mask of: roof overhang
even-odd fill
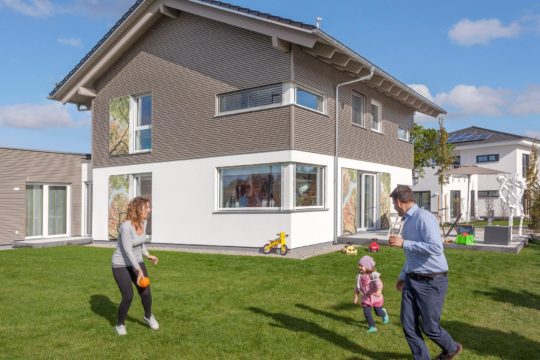
[[[418,112],[435,117],[446,113],[446,111],[396,79],[341,43],[319,29],[307,29],[256,15],[197,0],[141,0],[113,28],[66,77],[51,93],[49,98],[66,103],[73,103],[90,109],[95,94],[94,83],[100,76],[162,16],[174,18],[182,12],[190,13],[255,32],[270,36],[274,47],[285,52],[290,51],[290,45],[295,44],[307,53],[327,63],[354,78],[361,77],[370,73],[371,67],[375,68],[374,75],[365,84]]]

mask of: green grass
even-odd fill
[[[367,327],[360,308],[352,304],[357,257],[334,253],[302,261],[275,257],[249,257],[169,252],[154,252],[161,258],[158,267],[149,266],[156,318],[160,321],[161,329],[154,333],[142,321],[142,308],[136,294],[127,321],[128,336],[119,338],[113,330],[120,295],[109,268],[112,249],[73,247],[0,251],[0,270],[4,281],[0,294],[0,359],[110,359],[114,358],[139,359],[410,359],[410,354],[399,323],[399,294],[393,286],[404,260],[400,250],[386,247],[374,255],[385,284],[385,304],[390,316],[390,324],[383,326],[378,318],[379,333],[366,335]],[[451,270],[449,291],[441,324],[466,348],[461,359],[534,359],[540,354],[540,280],[537,275],[540,264],[540,245],[533,244],[518,255],[450,249],[446,251]],[[438,354],[438,347],[429,343],[432,355]],[[365,253],[360,247],[359,256]]]

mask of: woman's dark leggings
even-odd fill
[[[120,304],[119,303],[117,325],[123,325],[133,298],[133,289],[132,285],[134,283],[141,298],[141,300],[145,313],[145,317],[150,318],[151,314],[152,299],[150,287],[142,288],[137,285],[137,272],[131,267],[121,267],[117,268],[113,267],[112,270],[114,278],[118,286],[122,296]],[[148,276],[147,270],[143,262],[139,264],[145,276]]]
[[[363,306],[363,311],[366,319],[368,323],[369,327],[374,327],[375,323],[373,319],[371,310],[372,306]],[[382,306],[380,307],[373,307],[377,316],[383,317],[385,315],[383,311],[383,307]]]

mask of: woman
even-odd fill
[[[150,286],[143,288],[138,286],[139,280],[143,277],[148,275],[143,259],[143,255],[148,259],[152,261],[155,266],[158,262],[158,258],[149,254],[144,245],[146,238],[146,221],[149,215],[151,209],[149,199],[142,197],[136,197],[129,202],[127,212],[127,220],[122,223],[119,228],[119,235],[117,243],[117,247],[112,257],[112,269],[113,275],[121,293],[122,299],[119,305],[117,324],[115,328],[118,335],[126,335],[125,319],[132,301],[133,295],[133,290],[132,283],[135,285],[140,296],[144,310],[144,319],[153,330],[159,330],[159,325],[151,311],[152,300]]]

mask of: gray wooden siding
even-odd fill
[[[0,244],[10,244],[15,240],[24,240],[26,227],[26,183],[59,183],[71,185],[71,230],[73,236],[81,235],[81,180],[81,165],[85,155],[40,152],[35,151],[0,148]],[[14,188],[20,188],[16,192]]]
[[[98,94],[93,105],[93,164],[95,168],[143,163],[288,149],[290,140],[290,109],[286,107],[214,118],[216,94],[240,89],[287,81],[290,77],[290,56],[273,48],[270,37],[265,36],[185,13],[177,19],[164,18],[157,23],[110,69],[95,83]],[[153,96],[153,147],[151,153],[112,157],[108,153],[108,135],[109,127],[108,108],[109,100],[115,97],[150,92]]]
[[[408,168],[413,168],[413,145],[397,139],[397,130],[399,126],[406,128],[412,128],[414,111],[361,83],[357,83],[340,89],[339,130],[340,141],[339,150],[339,156],[352,159]],[[335,88],[338,84],[352,79],[323,62],[295,48],[293,57],[294,61],[295,79],[299,84],[307,85],[327,95],[327,117],[296,107],[294,115],[294,148],[298,150],[307,151],[331,155],[335,155]],[[367,113],[365,119],[365,129],[352,124],[352,109],[351,98],[353,89],[366,97],[366,110],[369,114],[371,98],[379,101],[382,105],[382,135],[370,130],[371,120]]]

